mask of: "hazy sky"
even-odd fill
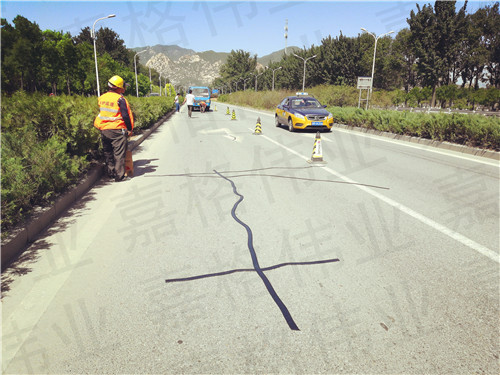
[[[96,19],[115,13],[116,17],[99,21],[95,27],[109,27],[120,35],[128,48],[160,44],[174,44],[200,52],[210,50],[221,52],[242,49],[260,57],[285,47],[284,28],[288,18],[288,46],[308,47],[321,44],[321,39],[330,35],[334,37],[342,33],[348,36],[356,36],[362,27],[378,35],[393,30],[397,32],[407,26],[406,20],[412,9],[416,9],[415,1],[246,1],[156,1],[85,1],[3,1],[1,5],[1,16],[11,23],[15,16],[19,14],[38,24],[43,31],[47,29],[68,32],[75,36],[86,26],[91,27]],[[470,14],[480,7],[495,3],[491,1],[469,1],[468,10]],[[434,1],[418,1],[419,4],[434,4]],[[463,3],[459,1],[456,8],[462,7]]]

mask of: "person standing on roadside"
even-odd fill
[[[188,93],[185,98],[183,104],[186,103],[188,108],[188,116],[191,117],[193,105],[194,105],[195,96],[192,94],[192,90],[190,89],[189,88]]]
[[[179,96],[176,92],[175,100],[174,98],[176,108],[176,112],[179,112],[180,110]]]
[[[115,75],[109,79],[108,83],[109,91],[98,98],[99,110],[100,111],[94,122],[94,126],[100,130],[108,176],[116,181],[122,181],[125,176],[125,158],[127,147],[127,137],[132,134],[134,126],[134,118],[128,102],[123,95],[125,91],[125,86],[128,86],[120,76]]]

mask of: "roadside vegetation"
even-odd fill
[[[308,93],[314,95],[333,115],[336,123],[405,135],[421,137],[439,141],[447,141],[463,145],[500,151],[500,118],[494,116],[488,117],[478,114],[434,113],[413,113],[408,110],[402,111],[379,109],[373,109],[365,110],[357,107],[359,93],[353,87],[339,87],[320,86],[308,89]],[[228,103],[273,111],[283,98],[290,95],[294,95],[294,91],[281,90],[260,92],[249,91],[227,94],[219,96],[219,102]],[[374,95],[373,104],[380,107],[388,107],[395,104],[391,101],[398,96],[393,93],[378,92],[378,95]]]
[[[435,1],[433,5],[417,5],[417,11],[411,11],[407,18],[408,27],[402,29],[393,35],[383,34],[377,37],[369,32],[361,32],[356,36],[328,35],[316,45],[282,54],[265,66],[258,64],[257,56],[242,50],[233,50],[220,69],[220,77],[214,80],[213,87],[218,88],[225,94],[248,89],[262,91],[284,90],[301,91],[305,77],[306,87],[326,86],[328,93],[321,99],[325,104],[340,106],[357,106],[359,94],[357,89],[358,77],[373,77],[374,99],[373,104],[383,108],[393,105],[400,105],[418,107],[423,105],[444,108],[477,109],[477,105],[490,110],[500,110],[500,67],[498,53],[500,46],[498,35],[500,28],[500,6],[498,2],[471,11],[470,2],[458,8],[456,1]],[[375,60],[374,55],[375,40],[378,40]]]
[[[102,152],[99,131],[93,127],[93,121],[98,113],[97,98],[78,96],[50,96],[39,94],[28,94],[24,92],[18,92],[10,96],[2,96],[1,129],[1,205],[2,209],[1,218],[2,238],[14,226],[30,214],[34,206],[47,204],[73,184],[84,174],[92,162],[102,158]],[[135,120],[135,133],[151,126],[160,118],[174,108],[174,98],[170,97],[128,98]]]

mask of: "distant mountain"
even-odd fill
[[[226,61],[230,53],[211,51],[197,52],[193,50],[180,47],[176,45],[157,45],[150,47],[139,47],[131,49],[137,52],[147,49],[147,52],[143,53],[139,56],[141,63],[162,73],[162,76],[168,77],[172,84],[185,87],[192,85],[210,85],[215,78],[219,77],[220,68]],[[280,61],[284,53],[283,49],[257,59],[258,66],[266,66],[272,61],[276,62]],[[288,47],[287,52],[291,53],[301,49],[297,47]]]
[[[280,62],[285,53],[285,49],[281,49],[281,50],[269,54],[257,59],[258,62],[264,66],[268,65],[272,62]],[[290,54],[299,50],[301,50],[301,48],[294,46],[290,46],[292,47],[287,47],[287,53]]]

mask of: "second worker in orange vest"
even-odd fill
[[[94,126],[101,131],[101,137],[106,163],[107,173],[109,177],[119,181],[123,180],[125,175],[125,158],[127,147],[127,137],[132,131],[134,127],[134,118],[128,102],[123,95],[125,91],[125,84],[122,78],[118,76],[114,76],[108,81],[109,91],[99,97],[98,102],[100,111],[94,122]]]

